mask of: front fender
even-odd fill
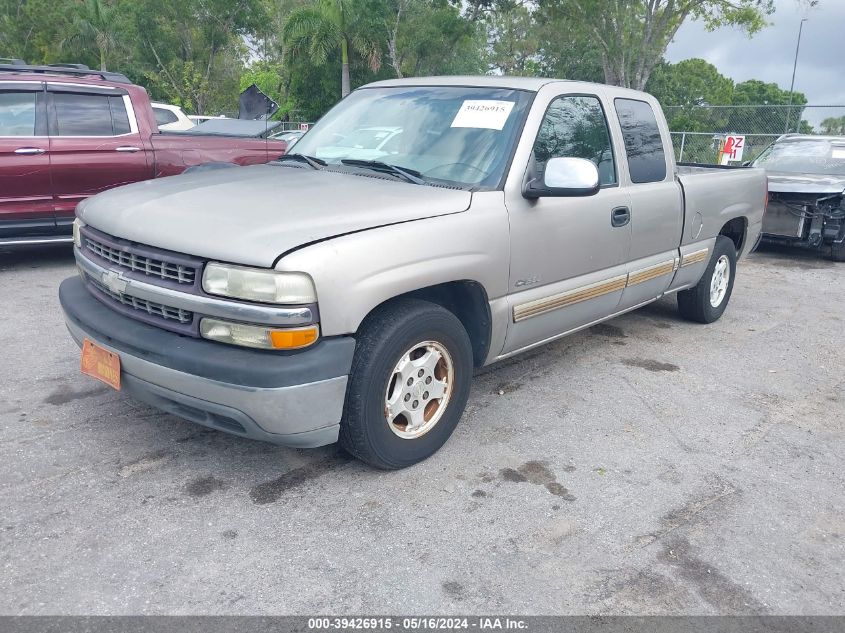
[[[316,286],[322,334],[326,336],[353,334],[371,311],[386,301],[409,292],[452,281],[474,280],[482,285],[491,301],[506,294],[509,269],[509,225],[502,192],[474,193],[471,207],[467,212],[390,225],[341,236],[303,247],[284,256],[276,265],[277,270],[302,271],[311,274]]]

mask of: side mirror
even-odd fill
[[[598,169],[594,163],[586,159],[566,157],[554,157],[547,162],[542,178],[536,178],[529,181],[524,187],[523,194],[525,198],[533,199],[543,197],[575,197],[595,195],[600,189]]]

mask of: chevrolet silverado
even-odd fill
[[[322,118],[296,145],[296,151],[271,164],[200,172],[115,189],[80,203],[75,224],[75,254],[80,274],[61,283],[60,296],[70,334],[82,348],[82,371],[162,410],[228,433],[290,446],[313,447],[337,442],[368,464],[387,469],[406,467],[429,457],[445,443],[463,415],[474,369],[515,355],[675,293],[682,317],[702,324],[719,320],[731,298],[739,259],[756,245],[767,199],[766,173],[756,168],[713,169],[675,165],[669,131],[659,104],[648,94],[602,85],[536,78],[484,77],[432,77],[377,82],[356,90]],[[391,129],[391,137],[377,147],[345,141],[359,130]]]

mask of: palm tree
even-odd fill
[[[297,55],[307,51],[313,64],[321,65],[327,61],[329,55],[340,48],[342,65],[341,84],[341,96],[344,97],[350,93],[349,54],[350,46],[365,58],[372,70],[377,71],[381,64],[381,52],[378,42],[363,34],[354,27],[348,0],[320,0],[315,4],[303,6],[293,11],[289,16],[283,28],[283,41],[292,55]]]
[[[60,43],[60,47],[64,49],[71,47],[86,48],[93,46],[98,52],[100,64],[100,70],[106,71],[106,60],[110,53],[118,48],[119,42],[118,34],[119,28],[116,22],[116,7],[102,0],[85,0],[80,14],[73,19],[74,33],[66,38]]]

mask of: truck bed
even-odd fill
[[[272,139],[239,137],[237,142],[233,142],[234,137],[221,135],[178,132],[155,133],[149,137],[155,152],[155,176],[159,177],[180,174],[186,167],[212,162],[229,163],[241,165],[264,163],[275,159],[285,153],[286,143]]]
[[[760,204],[768,195],[764,170],[760,168],[679,163],[676,172],[684,197],[684,229],[681,246],[697,241],[699,236],[716,235],[727,221],[738,216],[748,216],[747,232],[749,239],[743,249],[744,253],[756,241],[762,221],[764,205]]]

